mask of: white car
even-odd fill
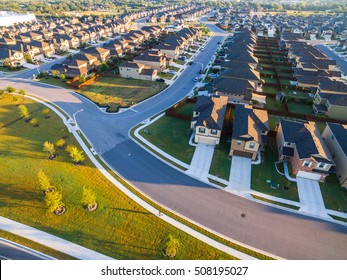
[[[173,70],[169,70],[168,72],[169,74],[173,74],[173,75],[177,73]]]
[[[194,77],[194,82],[198,82],[199,78],[197,76],[195,79]]]

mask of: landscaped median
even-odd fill
[[[231,259],[232,257],[196,239],[184,232],[163,221],[133,201],[117,188],[100,173],[88,158],[80,165],[74,165],[66,151],[57,149],[58,157],[54,160],[49,160],[47,156],[42,150],[42,146],[45,141],[55,142],[64,137],[67,145],[71,144],[82,150],[75,138],[71,135],[55,113],[49,113],[50,118],[46,118],[42,111],[46,106],[21,97],[15,98],[8,94],[2,94],[0,101],[0,160],[1,164],[0,173],[2,187],[0,191],[0,197],[2,204],[0,215],[34,227],[109,256],[119,259],[166,259],[164,252],[168,236],[171,235],[178,239],[181,245],[176,256],[177,259]],[[39,170],[43,170],[49,179],[50,183],[62,194],[62,198],[67,210],[62,216],[56,216],[49,211],[45,203],[45,196],[39,188],[38,174]],[[99,208],[93,212],[86,211],[81,200],[84,187],[94,191]],[[35,128],[18,116],[18,103],[25,105],[29,110],[31,117],[38,119],[39,126]],[[192,246],[196,250],[189,250]]]
[[[129,107],[142,101],[164,90],[168,86],[164,83],[133,79],[111,77],[101,76],[95,80],[92,84],[76,90],[76,92],[86,97],[101,107],[107,108],[107,112],[118,112],[119,108],[124,107]],[[70,89],[69,88],[65,79],[56,78],[47,76],[40,79],[41,82]]]

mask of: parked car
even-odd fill
[[[173,75],[177,73],[173,70],[169,70],[168,72],[169,74],[173,74]]]
[[[162,78],[157,78],[156,81],[158,82],[162,82],[162,83],[166,81]]]
[[[198,82],[199,78],[197,77],[195,77],[194,80],[194,82]]]
[[[211,72],[208,76],[208,77],[213,79],[218,77],[218,74],[212,73]]]
[[[181,60],[185,61],[186,59],[186,57],[185,56],[181,56],[180,58],[179,56],[179,60]]]
[[[187,64],[189,65],[193,65],[194,63],[195,62],[191,61]]]

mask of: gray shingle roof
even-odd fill
[[[327,123],[327,124],[330,128],[336,139],[339,144],[344,152],[346,157],[347,157],[347,126],[343,126],[342,124],[331,123]]]

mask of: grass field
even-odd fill
[[[205,244],[164,222],[148,212],[126,196],[105,178],[92,164],[87,158],[81,167],[73,165],[66,152],[62,150],[58,150],[59,157],[55,160],[49,160],[46,154],[42,150],[42,145],[44,141],[54,142],[64,136],[68,136],[66,144],[72,144],[81,149],[76,141],[67,131],[62,122],[55,114],[50,113],[50,119],[45,119],[41,112],[44,107],[27,99],[18,98],[19,102],[24,104],[28,107],[32,117],[37,118],[40,125],[36,128],[18,118],[18,108],[11,95],[1,95],[0,104],[0,202],[0,215],[37,228],[70,241],[118,259],[165,259],[163,251],[168,235],[171,234],[180,240],[181,245],[178,250],[177,259],[224,259],[232,257]],[[65,214],[58,217],[48,212],[44,200],[44,196],[38,187],[37,173],[41,168],[49,178],[51,184],[61,191],[67,210]],[[82,207],[81,200],[83,186],[95,191],[98,208],[95,212],[89,213]]]
[[[284,103],[278,102],[274,99],[276,98],[268,97],[266,97],[266,103],[265,108],[267,109],[271,109],[280,111],[284,111],[286,110],[285,105]]]
[[[159,76],[159,77],[164,79],[171,80],[174,75],[169,73],[161,73],[157,75]]]
[[[105,107],[109,107],[107,111],[112,112],[117,112],[120,107],[128,107],[154,95],[163,90],[167,86],[163,83],[156,82],[132,79],[119,78],[103,77],[99,77],[91,86],[87,86],[80,90],[78,92],[91,100],[100,106]]]
[[[269,86],[264,85],[263,88],[263,92],[265,93],[274,94],[274,95],[281,90],[280,89],[279,87]]]
[[[214,154],[213,157],[210,168],[209,173],[225,180],[229,181],[229,177],[231,164],[231,161],[229,157],[230,143],[226,143],[226,140],[222,138],[220,141],[220,143],[219,147],[215,148]]]
[[[312,113],[312,105],[305,104],[301,103],[292,102],[288,102],[288,109],[290,112],[307,115],[311,115]]]
[[[257,191],[270,195],[278,197],[295,201],[299,201],[297,186],[295,182],[291,182],[281,175],[276,171],[275,164],[278,160],[278,155],[276,141],[275,137],[269,136],[269,142],[265,148],[264,157],[264,162],[258,165],[252,165],[251,188]],[[270,184],[265,181],[270,180],[274,184],[274,188],[271,188]],[[288,190],[284,190],[284,186],[288,186]]]
[[[65,88],[69,88],[68,87],[67,83],[66,85],[67,79],[54,78],[49,76],[41,78],[40,77],[40,82],[57,86]]]
[[[190,131],[190,122],[185,120],[167,116],[164,116],[158,120],[144,129],[149,132],[145,134],[144,130],[140,130],[140,135],[162,150],[174,157],[190,165],[195,149],[195,147],[189,145]]]
[[[337,175],[332,174],[330,175],[329,175],[324,183],[320,183],[320,187],[325,205],[327,209],[335,210],[337,211],[346,212],[347,214],[347,190],[344,189],[340,187],[339,182],[336,176]]]
[[[175,109],[175,112],[181,114],[186,115],[192,117],[193,115],[193,110],[195,106],[195,103],[186,103],[181,106]]]

